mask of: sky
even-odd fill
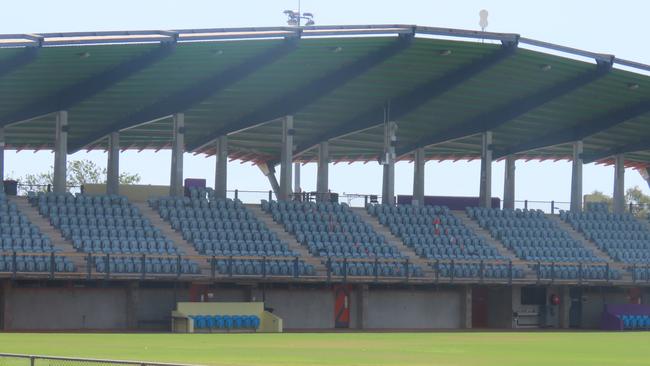
[[[302,10],[314,13],[316,24],[405,24],[470,29],[479,29],[479,11],[486,8],[489,12],[488,31],[517,33],[527,37],[592,51],[613,54],[619,57],[650,64],[650,49],[647,45],[647,24],[650,2],[638,0],[600,1],[529,1],[495,0],[491,1],[383,0],[302,0]],[[236,1],[200,0],[167,1],[161,0],[122,0],[100,1],[76,0],[46,0],[16,1],[0,0],[0,34],[81,31],[202,28],[285,25],[284,9],[297,9],[298,1],[276,0],[240,0]],[[569,162],[528,162],[518,161],[516,177],[516,200],[565,202],[569,200],[571,167]],[[429,162],[426,166],[425,195],[477,196],[479,186],[479,162]],[[381,192],[381,167],[375,163],[342,163],[330,167],[331,191],[343,193],[376,194]],[[143,184],[169,184],[170,153],[166,151],[156,152],[125,152],[121,157],[121,170],[141,174]],[[47,170],[53,163],[53,154],[49,152],[21,152],[17,153],[6,152],[6,176],[16,177]],[[256,166],[235,162],[229,163],[229,189],[267,191],[270,186]],[[584,167],[584,193],[600,190],[611,195],[613,184],[613,168],[589,164]],[[214,184],[214,158],[184,154],[185,177],[207,179],[208,187]],[[396,167],[396,194],[409,194],[412,190],[413,166],[407,163],[398,163]],[[314,163],[301,167],[302,190],[316,190],[316,168]],[[494,162],[492,195],[503,197],[503,163]],[[639,186],[646,194],[650,194],[647,184],[635,170],[627,169],[625,177],[626,188]],[[106,154],[99,152],[79,152],[68,159],[91,159],[101,166],[106,166]],[[260,197],[251,193],[249,199]]]

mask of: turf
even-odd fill
[[[78,357],[138,360],[216,365],[408,365],[508,366],[513,365],[573,366],[620,365],[650,365],[650,333],[576,333],[570,332],[508,333],[504,332],[486,333],[449,332],[445,333],[370,333],[274,334],[177,334],[40,334],[10,333],[0,334],[0,352]]]

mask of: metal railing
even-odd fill
[[[0,353],[0,365],[5,366],[114,366],[191,366],[188,364],[182,364],[141,361],[115,360],[103,359],[79,358],[51,356],[31,355]]]

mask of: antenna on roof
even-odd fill
[[[480,9],[479,15],[480,19],[479,24],[481,28],[482,32],[484,32],[488,25],[488,12],[486,9],[482,9],[481,11]],[[485,39],[482,39],[482,43],[484,40]]]

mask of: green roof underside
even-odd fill
[[[40,101],[56,100],[66,93],[81,93],[67,109],[69,116],[69,145],[88,150],[106,150],[107,139],[96,135],[98,131],[121,130],[120,143],[123,150],[166,149],[171,146],[172,120],[169,114],[156,115],[156,105],[182,94],[212,77],[240,73],[223,85],[203,85],[210,90],[177,112],[185,112],[185,139],[187,146],[196,145],[195,153],[214,154],[214,145],[203,140],[221,130],[229,133],[229,158],[257,163],[280,161],[281,121],[267,110],[286,110],[291,105],[295,129],[294,144],[302,149],[293,159],[302,162],[317,161],[317,141],[329,139],[332,162],[376,162],[383,149],[382,118],[364,119],[359,116],[381,116],[384,106],[428,83],[441,83],[460,70],[469,70],[500,51],[501,43],[414,37],[407,46],[336,84],[331,90],[326,87],[302,104],[284,100],[283,96],[312,92],[330,77],[334,78],[374,54],[379,54],[400,42],[396,36],[351,36],[298,39],[294,47],[270,60],[268,55],[286,45],[284,39],[264,39],[184,42],[176,44],[170,53],[113,80],[86,95],[78,86],[155,52],[159,44],[118,44],[41,47],[33,60],[0,74],[0,121],[5,124],[6,147],[18,150],[53,149],[55,114],[34,115],[23,121],[13,121],[10,116],[25,115]],[[412,160],[411,147],[423,146],[428,160],[470,160],[480,158],[481,130],[493,130],[493,149],[525,159],[555,160],[572,159],[572,138],[562,139],[563,134],[578,135],[587,130],[582,137],[585,156],[597,156],[596,161],[607,164],[613,162],[607,152],[624,151],[627,166],[650,167],[650,77],[615,68],[582,84],[555,91],[551,96],[544,92],[596,71],[596,63],[539,52],[519,46],[514,53],[447,87],[409,108],[398,119],[397,150],[404,149],[401,160]],[[0,48],[0,64],[17,56],[22,48]],[[618,115],[636,106],[640,112],[619,120]],[[154,120],[137,120],[140,115],[155,116]],[[242,71],[238,65],[259,65]],[[625,151],[631,145],[640,147],[634,151]],[[441,140],[436,136],[452,136]]]

